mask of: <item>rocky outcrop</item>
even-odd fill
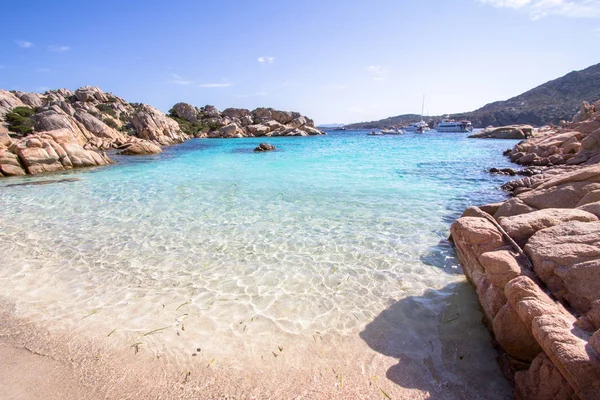
[[[508,125],[510,126],[492,127],[484,129],[469,136],[469,138],[482,138],[505,139],[525,139],[533,136],[534,132],[534,128],[530,125]]]
[[[475,287],[489,327],[504,353],[504,369],[514,375],[516,399],[600,399],[600,157],[600,148],[596,146],[597,124],[600,120],[597,105],[584,104],[571,124],[563,124],[563,128],[546,130],[543,134],[519,143],[509,154],[513,161],[523,163],[523,158],[530,160],[549,160],[554,156],[563,161],[546,165],[539,174],[521,179],[508,185],[514,197],[502,203],[470,208],[452,225],[451,232],[465,275]],[[578,159],[577,164],[564,160]]]
[[[325,134],[314,126],[314,121],[296,112],[282,111],[269,108],[258,108],[252,111],[246,109],[232,108],[225,109],[221,112],[213,106],[208,105],[201,108],[197,108],[185,103],[176,103],[170,111],[170,116],[178,122],[184,132],[191,136],[203,138],[228,138],[288,136],[309,136]]]
[[[296,112],[281,111],[270,108],[258,108],[252,111],[246,109],[228,108],[222,112],[210,105],[200,108],[184,103],[175,103],[168,116],[146,104],[129,103],[110,93],[106,93],[96,86],[86,86],[73,91],[65,89],[51,90],[42,94],[0,90],[0,176],[11,176],[56,171],[78,167],[105,165],[111,161],[104,151],[116,149],[118,154],[127,155],[159,154],[162,146],[178,144],[192,137],[205,138],[228,138],[286,136],[307,136],[325,134],[316,128],[312,120]],[[17,107],[22,107],[14,112],[25,112],[27,120],[18,127],[11,126],[3,119]]]
[[[276,147],[268,143],[262,143],[254,149],[254,152],[264,152],[276,150]]]
[[[546,166],[594,164],[600,162],[600,101],[592,105],[586,104],[582,105],[582,110],[576,115],[571,123],[557,127],[541,130],[533,138],[517,144],[512,150],[506,152],[511,161],[523,165]],[[582,120],[585,116],[588,119]]]
[[[0,91],[0,120],[16,107],[31,107],[33,132],[25,136],[8,130],[6,126],[0,124],[0,176],[10,176],[51,172],[74,168],[105,165],[111,162],[104,150],[119,149],[121,154],[130,155],[161,153],[160,147],[180,143],[189,138],[173,120],[154,108],[143,104],[131,104],[109,93],[105,93],[98,88],[87,86],[74,91],[63,89],[49,91],[43,94]]]

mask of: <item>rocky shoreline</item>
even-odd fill
[[[509,183],[503,187],[514,196],[505,202],[469,208],[451,227],[451,235],[466,276],[475,288],[485,316],[484,320],[503,352],[500,363],[505,374],[514,384],[516,399],[599,399],[600,394],[600,102],[593,105],[584,104],[571,123],[562,124],[561,128],[546,129],[540,134],[517,144],[512,150],[506,152],[513,162],[540,167],[535,174]]]
[[[175,104],[169,116],[146,104],[130,103],[110,93],[105,93],[97,87],[86,86],[73,91],[65,89],[51,90],[42,94],[0,90],[0,177],[54,172],[75,168],[101,166],[112,163],[105,151],[115,149],[124,155],[156,154],[162,152],[161,147],[178,144],[192,138],[233,138],[267,136],[304,136],[325,134],[316,128],[312,120],[296,112],[281,111],[268,108],[259,108],[251,112],[243,109],[227,109],[221,112],[211,105],[199,109],[184,103]]]

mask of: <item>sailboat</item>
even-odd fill
[[[414,123],[409,125],[404,129],[408,132],[424,133],[425,132],[430,130],[428,124],[424,121],[423,116],[425,99],[425,95],[423,95],[422,110],[421,117],[421,121],[417,123]]]

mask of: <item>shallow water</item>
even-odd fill
[[[267,139],[279,149],[268,153],[252,153],[252,149],[265,138],[226,140],[190,140],[157,156],[118,158],[119,163],[105,168],[38,177],[0,180],[0,295],[16,303],[18,314],[59,327],[106,334],[126,340],[136,337],[150,350],[184,361],[198,347],[234,369],[281,347],[296,349],[286,362],[300,369],[319,338],[326,337],[334,347],[344,342],[344,349],[338,349],[337,360],[360,353],[364,358],[355,361],[363,367],[374,360],[364,349],[401,359],[398,354],[388,355],[364,337],[370,324],[408,298],[436,314],[443,313],[456,284],[464,281],[453,252],[446,240],[451,221],[470,205],[498,201],[505,196],[498,188],[507,178],[488,175],[487,168],[509,166],[501,151],[513,145],[512,141],[466,139],[465,134],[436,134],[371,137],[361,131],[330,134],[324,137]],[[493,356],[486,331],[478,331],[469,345]],[[419,332],[420,323],[404,312],[400,317],[407,331]],[[66,178],[80,179],[40,185],[9,186],[17,183]],[[470,297],[468,311],[478,325],[478,309]],[[426,358],[431,351],[425,348],[410,355],[410,359]],[[493,366],[484,370],[502,380]],[[440,332],[430,332],[431,340],[439,340]]]

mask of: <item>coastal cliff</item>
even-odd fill
[[[253,111],[229,108],[221,112],[211,105],[199,109],[184,103],[177,103],[168,116],[151,106],[139,103],[130,103],[110,93],[105,93],[97,87],[86,86],[74,91],[65,89],[51,90],[42,94],[0,90],[0,177],[52,172],[81,167],[90,167],[106,165],[112,162],[106,153],[107,150],[115,150],[124,155],[155,154],[162,152],[161,147],[181,143],[193,137],[204,138],[225,138],[271,136],[304,136],[325,134],[316,128],[312,120],[296,112],[281,111],[268,108],[259,108]]]
[[[534,175],[506,184],[505,189],[512,192],[513,197],[505,202],[469,208],[451,227],[451,235],[465,274],[475,288],[485,316],[485,321],[503,352],[501,364],[507,376],[514,381],[516,399],[600,399],[600,102],[593,105],[585,103],[571,123],[559,128],[545,130],[542,135],[525,140],[506,153],[516,163],[539,166]]]

